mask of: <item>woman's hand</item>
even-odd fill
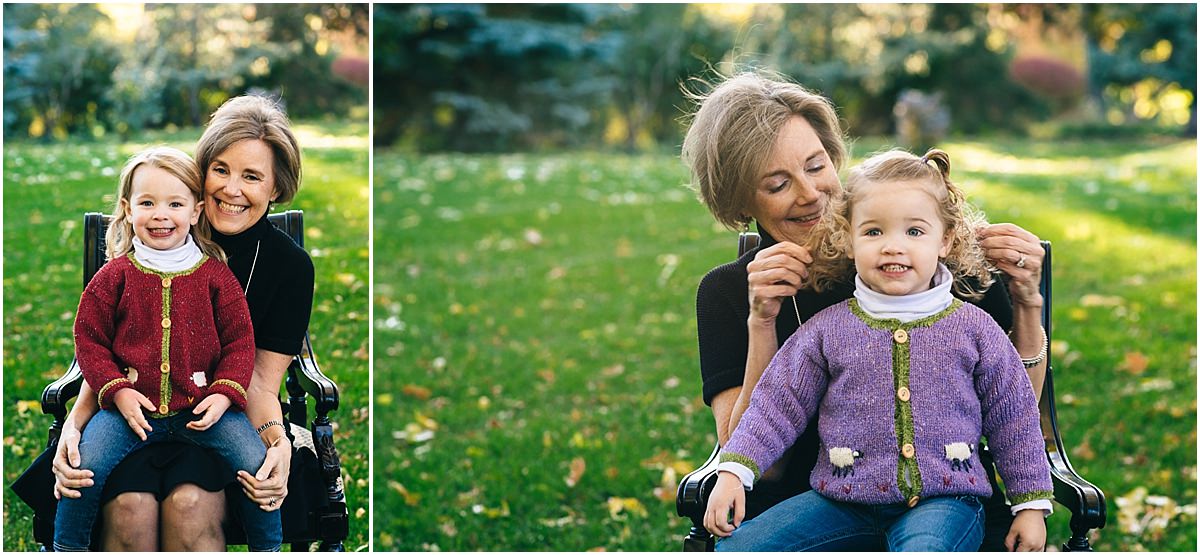
[[[718,537],[728,537],[741,524],[745,514],[745,491],[739,478],[731,472],[723,471],[719,473],[718,480],[710,495],[707,509],[704,518],[704,525],[707,530]],[[730,509],[734,512],[732,523],[728,520]]]
[[[52,469],[55,476],[54,494],[56,499],[60,499],[64,496],[70,498],[79,498],[82,494],[77,489],[93,486],[92,471],[78,468],[80,463],[79,446],[81,432],[74,424],[73,419],[69,418],[63,424],[52,465]]]
[[[1026,552],[1037,551],[1045,551],[1046,531],[1044,511],[1037,509],[1026,509],[1018,512],[1013,521],[1005,541],[1005,545],[1009,551],[1019,551]]]
[[[990,224],[979,231],[980,244],[988,261],[1009,276],[1009,291],[1014,305],[1042,306],[1043,301],[1039,288],[1044,251],[1037,236],[1012,223]]]
[[[773,324],[780,310],[784,298],[794,296],[799,289],[801,277],[807,277],[807,265],[813,261],[807,249],[791,242],[781,242],[759,251],[747,267],[748,279],[748,290],[751,320],[760,324]]]
[[[273,511],[279,509],[288,493],[287,488],[287,482],[290,469],[292,447],[286,436],[282,436],[271,446],[267,450],[266,456],[263,464],[254,476],[244,471],[238,471],[238,479],[242,486],[246,495],[260,506],[265,511]]]

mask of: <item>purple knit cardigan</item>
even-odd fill
[[[915,503],[924,497],[967,494],[990,497],[991,487],[978,457],[979,438],[986,436],[1012,504],[1054,497],[1040,429],[1037,401],[1015,348],[986,312],[957,300],[940,313],[907,323],[871,318],[851,299],[821,311],[797,330],[776,354],[752,393],[750,405],[723,451],[720,460],[738,462],[753,470],[756,481],[792,444],[819,409],[820,451],[810,479],[812,488],[830,499],[864,504]]]

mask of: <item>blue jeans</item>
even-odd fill
[[[137,437],[121,415],[116,410],[100,410],[87,424],[82,434],[79,448],[81,467],[93,471],[93,486],[80,489],[81,497],[76,499],[64,497],[59,501],[55,523],[54,547],[56,551],[86,551],[90,547],[93,524],[98,512],[105,483],[113,470],[128,454],[150,443],[177,441],[189,442],[215,451],[224,458],[235,471],[244,470],[252,474],[258,471],[265,459],[266,449],[243,412],[228,411],[206,431],[197,431],[186,428],[186,423],[200,418],[189,411],[163,418],[146,418],[153,428],[144,443]],[[237,495],[237,505],[246,534],[248,546],[252,551],[279,551],[282,540],[281,520],[279,511],[266,512],[244,495]]]
[[[981,501],[975,496],[937,497],[924,499],[911,509],[904,503],[881,505],[868,505],[840,502],[826,498],[814,491],[808,491],[778,504],[751,520],[745,522],[728,537],[717,541],[716,551],[881,551],[923,551],[927,552],[976,551],[982,542],[984,517]]]

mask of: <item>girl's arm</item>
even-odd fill
[[[246,416],[256,429],[270,422],[278,423],[268,427],[259,434],[268,449],[263,465],[255,475],[240,471],[238,477],[247,495],[267,511],[278,509],[287,493],[287,479],[290,469],[292,447],[286,436],[285,424],[279,399],[280,386],[292,356],[257,348],[255,352],[254,371],[247,394]]]

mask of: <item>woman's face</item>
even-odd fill
[[[812,126],[802,116],[792,116],[781,129],[755,185],[755,191],[749,213],[766,232],[779,241],[788,241],[803,244],[824,213],[830,194],[840,190],[840,182],[831,160]]]
[[[274,163],[273,154],[267,143],[258,139],[247,139],[235,143],[214,158],[205,172],[205,213],[213,228],[226,235],[236,235],[253,226],[267,211],[271,202],[277,197],[273,172]]]

